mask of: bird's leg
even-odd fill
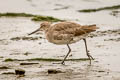
[[[64,62],[68,56],[71,51],[71,49],[69,45],[67,43],[67,46],[69,50],[67,54],[61,63],[61,64],[65,64],[65,62]]]
[[[65,65],[65,62],[64,62],[71,51],[71,50],[68,44],[67,45],[67,46],[69,50],[67,54],[61,63],[52,63],[55,64],[61,64]]]
[[[87,55],[90,61],[90,65],[91,63],[91,59],[94,60],[94,59],[90,54],[88,50],[87,45],[86,39],[83,39],[85,44],[86,52]]]

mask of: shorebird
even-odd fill
[[[40,28],[39,28],[36,30],[28,34],[29,35],[30,35],[39,31],[44,31],[45,35],[46,35],[46,39],[50,42],[55,44],[62,45],[62,44],[67,45],[67,46],[69,50],[67,54],[64,58],[62,62],[61,63],[61,64],[65,64],[65,61],[69,54],[70,54],[71,50],[70,46],[68,45],[76,42],[77,42],[82,39],[84,41],[86,50],[86,53],[90,61],[90,65],[91,64],[91,60],[95,60],[94,59],[90,54],[88,50],[87,45],[86,38],[90,32],[97,31],[95,30],[99,28],[94,24],[95,25],[81,25],[77,23],[71,22],[60,22],[53,25],[52,23],[48,22],[43,22],[42,24],[41,22]]]

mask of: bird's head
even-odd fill
[[[29,35],[33,34],[39,31],[47,31],[51,24],[51,22],[50,22],[44,21],[46,22],[42,22],[40,25],[40,28],[39,28],[36,30],[28,34]]]
[[[50,27],[51,23],[52,22],[48,22],[46,21],[40,24],[40,31],[45,31]]]

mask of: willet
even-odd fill
[[[38,31],[44,31],[46,36],[46,38],[49,42],[60,45],[65,44],[66,44],[69,50],[67,54],[61,63],[61,64],[65,64],[64,62],[68,56],[71,51],[71,49],[69,45],[70,44],[77,42],[82,39],[83,39],[84,43],[85,43],[86,53],[90,61],[90,65],[91,64],[91,60],[95,60],[94,59],[90,54],[87,48],[87,44],[86,39],[87,36],[90,32],[97,31],[95,30],[99,28],[95,26],[97,25],[83,25],[83,26],[77,23],[71,22],[60,22],[53,25],[49,22],[43,22],[42,24],[41,22],[40,28],[36,30],[29,34],[27,35],[30,35],[37,32]]]

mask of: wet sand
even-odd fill
[[[107,0],[108,1],[92,0],[94,1],[88,0],[79,0],[81,1],[76,0],[72,3],[68,3],[68,0],[65,0],[65,2],[61,1],[54,0],[54,3],[50,0],[46,0],[43,2],[38,1],[34,0],[22,0],[18,2],[16,2],[16,0],[11,1],[11,2],[7,0],[6,1],[2,0],[0,2],[0,11],[1,13],[6,12],[24,12],[34,14],[39,14],[49,16],[53,16],[61,19],[65,19],[69,21],[73,21],[82,24],[82,25],[87,24],[96,24],[96,25],[101,28],[95,32],[90,34],[88,38],[87,37],[88,48],[91,54],[95,59],[96,60],[92,61],[92,65],[90,67],[89,64],[89,60],[79,60],[65,61],[66,65],[56,64],[52,64],[55,62],[61,62],[59,61],[50,61],[30,60],[30,61],[27,59],[44,58],[59,59],[63,59],[66,54],[68,50],[66,46],[67,45],[56,45],[48,42],[45,38],[42,32],[28,36],[27,34],[33,31],[38,28],[41,22],[37,22],[31,21],[31,19],[30,18],[20,17],[0,17],[0,80],[119,80],[120,78],[120,63],[119,65],[120,52],[119,47],[120,49],[120,14],[115,14],[118,16],[114,16],[110,14],[113,10],[105,11],[101,11],[93,13],[81,13],[76,11],[82,9],[95,8],[107,6],[116,5],[120,2],[117,0],[113,1],[113,0],[111,2]],[[75,59],[86,58],[84,42],[82,40],[74,44],[71,44],[72,51],[68,59]],[[19,77],[21,76],[15,75],[15,69],[20,69],[18,68],[26,70],[25,76]],[[52,74],[48,74],[48,69],[53,69],[62,71],[63,72]],[[35,64],[21,65],[21,63],[37,63]],[[7,59],[13,59],[13,61],[4,61]],[[44,4],[48,4],[48,8],[46,5],[43,9]],[[120,9],[115,9],[116,11],[120,11]],[[80,5],[76,3],[81,2],[81,5]],[[13,3],[17,3],[14,6]],[[84,5],[90,5],[88,6],[82,6]],[[24,8],[21,9],[22,5]],[[6,7],[11,6],[8,8]]]

